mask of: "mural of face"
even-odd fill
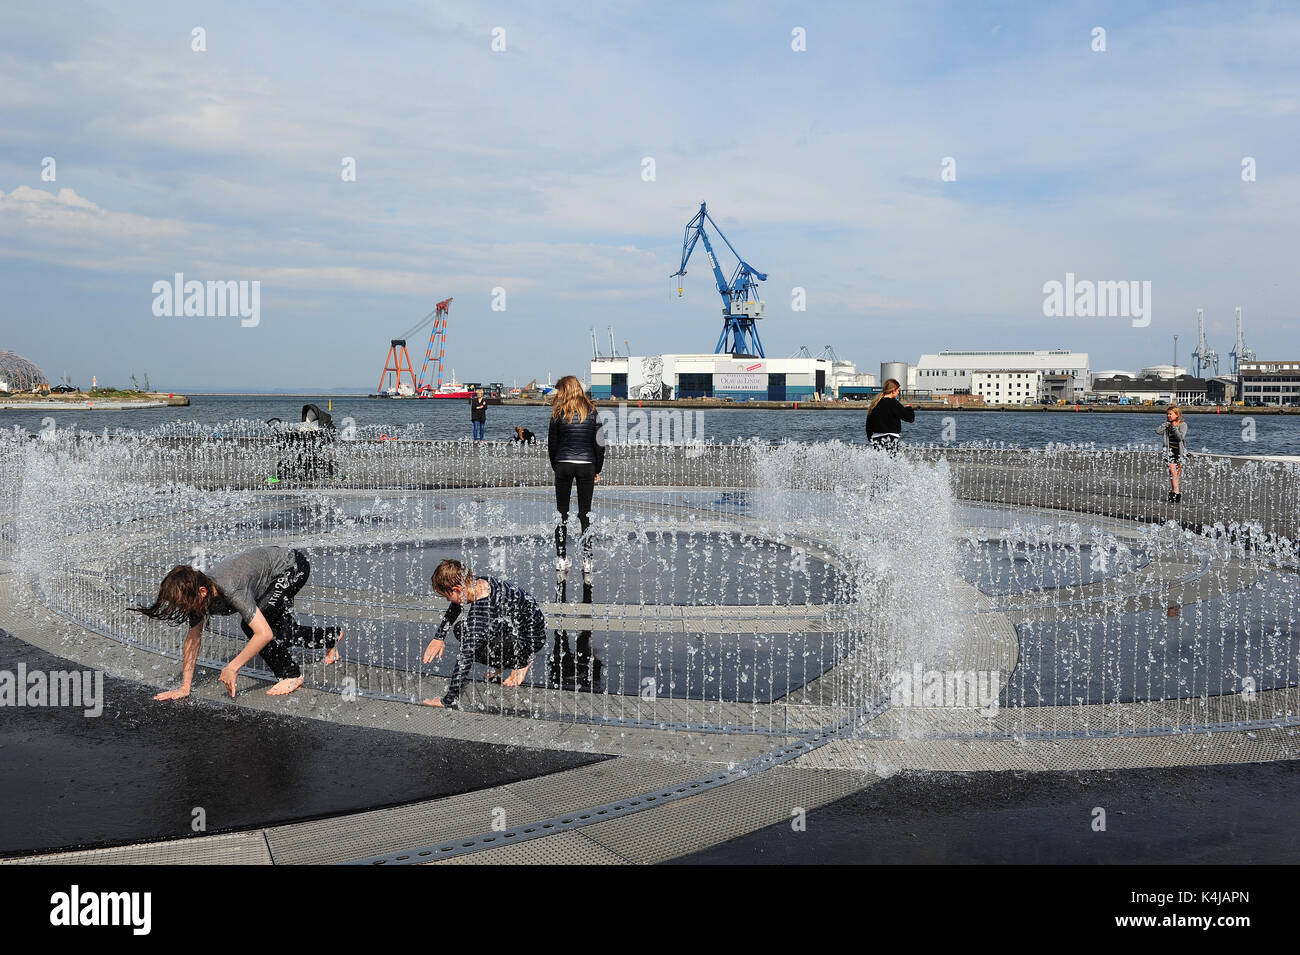
[[[641,359],[641,373],[642,381],[636,394],[639,399],[650,399],[654,400],[667,398],[666,389],[663,382],[663,360],[661,356],[651,356]]]

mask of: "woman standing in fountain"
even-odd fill
[[[866,424],[866,432],[871,446],[897,455],[901,433],[901,422],[912,423],[915,419],[915,411],[911,405],[903,405],[898,398],[901,388],[900,383],[895,379],[886,379],[883,384],[881,393],[874,398],[869,406]]]
[[[1172,405],[1166,412],[1166,421],[1155,430],[1163,437],[1166,462],[1170,476],[1171,488],[1168,494],[1168,502],[1181,503],[1181,473],[1183,460],[1186,454],[1186,446],[1187,426],[1183,419],[1181,409]]]
[[[218,676],[234,698],[239,670],[258,654],[279,680],[267,691],[269,695],[286,695],[303,686],[302,672],[290,653],[290,646],[326,647],[324,662],[331,665],[339,659],[336,643],[343,638],[342,628],[316,628],[297,625],[292,613],[293,599],[309,578],[310,566],[302,551],[267,545],[239,553],[215,564],[207,574],[187,565],[177,565],[165,577],[152,606],[129,608],[157,620],[190,624],[183,648],[182,688],[157,694],[156,700],[176,700],[189,695],[205,622],[210,616],[237,613],[249,642]]]
[[[445,558],[437,567],[432,577],[433,590],[451,603],[438,629],[424,653],[423,662],[427,664],[442,656],[448,629],[464,615],[455,668],[445,696],[423,700],[427,706],[450,707],[455,705],[464,686],[470,680],[475,662],[490,667],[487,679],[509,687],[520,685],[530,669],[533,656],[545,646],[547,637],[545,617],[535,599],[520,588],[506,581],[491,577],[476,578],[460,561]],[[500,680],[501,671],[512,671]]]
[[[567,527],[573,484],[577,483],[578,509],[583,548],[583,574],[588,577],[593,571],[591,538],[588,533],[590,510],[594,491],[604,460],[604,435],[597,418],[596,408],[575,376],[569,375],[557,381],[548,435],[548,455],[555,474],[556,497],[559,520],[555,533],[557,574],[566,575],[571,564],[567,554]]]

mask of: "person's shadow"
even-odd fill
[[[603,663],[592,648],[592,631],[588,629],[580,631],[572,648],[567,630],[558,629],[554,631],[554,643],[548,667],[548,684],[551,688],[599,692],[603,668]],[[592,585],[584,581],[582,603],[592,605]],[[557,588],[557,601],[564,604],[568,585],[562,581]]]

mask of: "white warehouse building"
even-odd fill
[[[992,371],[978,370],[972,374],[971,394],[982,396],[986,404],[1035,404],[1040,401],[1043,391],[1044,377],[1041,371],[1029,369],[1005,370]]]
[[[945,394],[974,392],[974,375],[978,372],[985,373],[1006,372],[1017,373],[1036,372],[1043,376],[1069,376],[1068,390],[1073,392],[1072,398],[1078,398],[1091,389],[1092,380],[1088,353],[1078,353],[1067,350],[975,351],[961,350],[922,355],[913,372],[909,373],[909,384],[914,390]]]
[[[770,359],[754,357],[737,358],[727,354],[664,354],[649,356],[599,358],[590,362],[590,394],[593,399],[638,400],[710,397],[735,400],[803,401],[826,395],[833,384],[833,367],[830,358],[798,358]]]

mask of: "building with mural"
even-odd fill
[[[775,359],[752,357],[737,358],[726,354],[662,354],[664,355],[600,358],[592,361],[590,367],[590,395],[594,399],[635,400],[660,400],[707,397],[737,401],[801,401],[831,394],[833,364],[830,358],[795,358]]]

